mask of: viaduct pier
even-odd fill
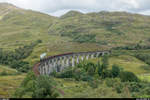
[[[100,56],[104,56],[105,54],[109,54],[112,52],[110,51],[95,51],[93,52],[86,52],[70,53],[62,54],[48,57],[40,60],[40,62],[38,62],[38,63],[34,65],[33,70],[36,75],[48,75],[52,73],[53,71],[60,72],[66,68],[69,67],[75,67],[76,64],[79,64],[80,61],[91,59],[95,58],[99,58]]]

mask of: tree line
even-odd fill
[[[16,49],[13,51],[4,51],[1,47],[0,50],[0,64],[7,65],[8,65],[12,68],[18,69],[17,70],[22,72],[26,72],[30,69],[29,64],[28,62],[22,60],[28,57],[32,53],[33,49],[37,44],[43,42],[40,40],[36,40],[38,41],[33,42],[28,45],[25,45]]]

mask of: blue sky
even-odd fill
[[[107,11],[125,11],[129,12],[142,14],[149,15],[150,15],[150,0],[0,0],[0,2],[6,2],[11,3],[21,8],[30,9],[38,11],[49,14],[55,16],[60,16],[71,10],[76,10],[84,13],[93,12],[99,12],[104,10]]]

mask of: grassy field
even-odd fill
[[[17,75],[12,75],[0,76],[0,98],[8,98],[12,97],[12,95],[15,91],[20,85],[20,84],[26,75],[27,74],[21,74]],[[0,65],[0,73],[3,71],[5,71],[9,74],[16,74],[17,71],[13,69],[12,69],[7,66]]]
[[[11,76],[0,76],[0,98],[11,98],[13,93],[14,93],[16,89],[20,86],[20,84],[24,78],[25,76],[25,74],[21,75]]]
[[[150,82],[150,74],[145,75],[147,74],[142,74],[144,75],[139,75],[138,77],[143,80],[148,81]]]
[[[121,97],[121,94],[116,94],[118,93],[114,92],[112,88],[108,88],[103,82],[99,83],[99,84],[98,88],[94,89],[93,88],[89,86],[87,82],[77,81],[72,80],[74,79],[68,80],[70,79],[57,79],[59,78],[55,79],[57,83],[58,81],[60,84],[59,89],[60,87],[61,91],[62,89],[64,94],[61,95],[57,98],[104,98],[108,97],[106,98],[117,97],[115,98],[119,97],[117,98]],[[109,92],[109,93],[106,92],[110,91]]]
[[[4,71],[5,71],[9,74],[12,74],[17,73],[17,70],[10,68],[9,67],[9,66],[0,65],[0,73]]]
[[[109,60],[110,66],[113,66],[111,65],[116,64],[120,66],[125,70],[130,71],[136,74],[139,74],[150,73],[150,71],[146,70],[145,70],[140,66],[146,65],[148,65],[143,62],[132,56],[124,55],[120,55],[122,56],[115,57],[111,57]]]

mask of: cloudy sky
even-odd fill
[[[150,0],[0,0],[0,2],[8,2],[13,4],[19,7],[23,8],[30,9],[42,12],[55,16],[60,16],[67,12],[71,10],[75,10],[80,11],[84,13],[91,12],[107,11],[126,11],[134,13],[138,13],[148,15],[150,15]]]

